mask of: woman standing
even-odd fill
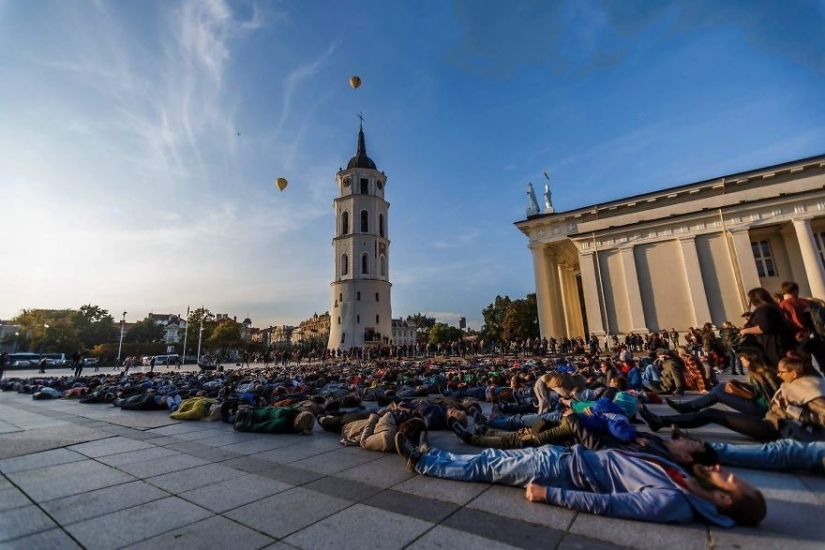
[[[792,326],[787,321],[781,309],[772,296],[766,289],[759,287],[749,290],[748,296],[751,307],[755,308],[745,327],[740,330],[740,334],[746,337],[750,335],[763,350],[767,364],[775,367],[787,351],[794,350],[796,346]]]

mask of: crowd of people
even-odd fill
[[[607,350],[577,341],[579,354],[552,353],[552,340],[539,339],[508,357],[488,356],[339,358],[323,363],[279,362],[252,369],[247,356],[235,370],[140,372],[130,370],[71,377],[6,378],[0,381],[0,390],[31,394],[34,399],[78,399],[84,404],[106,403],[127,410],[165,409],[176,419],[223,421],[244,432],[312,434],[314,427],[337,434],[341,443],[373,451],[398,453],[416,473],[448,479],[500,483],[524,488],[527,499],[606,516],[658,522],[688,522],[698,519],[722,526],[757,525],[767,513],[762,492],[722,467],[726,465],[786,471],[798,469],[825,474],[825,380],[813,365],[821,353],[813,303],[799,299],[795,283],[784,283],[781,303],[762,287],[748,292],[753,309],[741,330],[726,322],[717,333],[711,324],[687,332],[682,339],[676,331],[661,331],[637,342],[638,335],[628,335],[623,343],[614,338]],[[710,423],[721,425],[755,440],[751,445],[699,440],[683,431]],[[482,448],[478,453],[455,454],[430,446],[428,432],[449,429],[465,446]],[[678,415],[656,415],[646,405],[665,401]],[[719,382],[719,375],[738,371],[746,376]],[[492,403],[491,414],[482,414],[481,402]],[[665,427],[672,428],[669,437],[656,435]],[[716,408],[720,403],[736,412]]]

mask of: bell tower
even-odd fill
[[[367,155],[362,119],[359,129],[356,155],[350,159],[346,169],[339,171],[336,178],[339,196],[334,200],[335,231],[332,243],[334,255],[334,276],[331,284],[330,333],[328,348],[346,350],[353,347],[386,345],[392,336],[391,319],[391,285],[389,278],[388,202],[384,198],[387,178]]]

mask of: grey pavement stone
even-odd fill
[[[813,475],[797,475],[798,478],[822,504],[825,504],[825,477],[821,476],[817,477]]]
[[[386,490],[363,501],[362,504],[416,518],[432,523],[438,523],[457,511],[460,507],[455,504],[390,490]]]
[[[210,517],[211,512],[175,497],[170,497],[67,526],[66,528],[85,548],[107,550],[113,548],[126,546]]]
[[[128,547],[131,550],[154,550],[166,548],[176,550],[184,548],[218,548],[251,549],[261,548],[272,543],[273,539],[221,516],[216,516],[186,526]]]
[[[179,421],[169,418],[169,411],[140,411],[140,414],[120,414],[111,416],[106,418],[107,422],[127,427],[140,429],[157,428],[175,424]],[[133,411],[124,411],[124,413],[129,412]]]
[[[674,541],[678,541],[678,550],[706,550],[709,546],[708,528],[704,524],[696,523],[684,525],[663,524],[640,522],[603,517],[590,514],[578,513],[570,530],[571,533],[623,546],[631,547],[640,550],[658,550],[674,546]]]
[[[98,459],[99,462],[115,467],[120,467],[130,464],[139,463],[147,461],[151,461],[172,456],[179,456],[181,453],[165,448],[156,447],[140,450],[127,452],[114,455],[105,456]]]
[[[378,550],[402,548],[433,527],[433,524],[413,518],[362,505],[355,505],[318,522],[284,539],[286,543],[302,548],[311,548],[321,550],[327,549],[331,550],[344,549],[360,550],[366,548]]]
[[[243,455],[232,451],[224,450],[220,447],[215,447],[199,446],[202,448],[189,450],[185,453],[213,462],[221,462],[233,459],[243,458]]]
[[[264,460],[279,464],[290,464],[317,455],[318,451],[314,448],[303,445],[285,445],[265,452],[261,452],[253,455],[253,458]]]
[[[492,486],[466,505],[469,508],[545,526],[560,531],[567,531],[577,514],[573,511],[562,508],[550,506],[544,503],[533,503],[526,500],[524,489],[502,486]]]
[[[233,432],[222,435],[203,439],[198,441],[199,444],[206,445],[212,447],[219,447],[235,443],[240,443],[258,439],[262,436],[259,434],[250,434]]]
[[[343,479],[333,476],[327,476],[306,484],[304,488],[340,498],[358,502],[365,500],[381,492],[382,488],[372,485],[351,480]]]
[[[30,454],[23,456],[14,458],[6,459],[0,461],[0,471],[7,474],[26,470],[35,469],[86,460],[87,457],[68,449],[55,449],[53,450]]]
[[[193,441],[217,437],[228,434],[226,429],[208,429],[206,430],[202,430],[179,434],[174,436],[176,438],[182,441]]]
[[[338,477],[350,479],[384,488],[392,487],[409,479],[417,475],[404,467],[399,467],[400,458],[394,453],[381,456],[375,460],[341,471],[335,474]]]
[[[80,444],[69,447],[69,450],[77,452],[87,456],[93,458],[145,449],[154,448],[152,445],[122,437],[113,437],[105,439]]]
[[[228,512],[224,515],[245,525],[279,539],[302,529],[351,505],[350,501],[339,499],[297,487],[247,505]]]
[[[212,428],[212,424],[208,422],[192,421],[174,421],[174,424],[158,428],[149,429],[147,432],[156,436],[173,436],[186,433],[190,433],[196,431],[208,430]]]
[[[177,455],[160,458],[146,462],[132,463],[116,466],[121,470],[139,478],[147,478],[209,464],[209,461],[185,454],[175,453]]]
[[[616,545],[608,542],[600,541],[576,535],[569,535],[565,537],[557,548],[557,550],[622,550],[627,548],[625,547]]]
[[[180,440],[174,437],[170,436],[154,436],[154,434],[150,434],[153,436],[143,441],[147,443],[158,446],[163,446],[180,442]]]
[[[106,432],[66,423],[66,425],[39,429],[32,429],[22,432],[0,434],[0,459],[14,457],[59,448],[78,443],[109,437]]]
[[[20,537],[57,527],[55,523],[41,510],[36,505],[29,505],[10,510],[0,513],[0,542],[15,539]]]
[[[292,489],[292,485],[257,475],[247,475],[212,484],[177,495],[216,513],[222,513],[266,497],[274,495]]]
[[[338,450],[314,456],[298,461],[291,463],[292,466],[325,474],[333,474],[363,464],[369,463],[381,457],[377,453],[365,452],[354,454]]]
[[[92,460],[88,460],[9,474],[8,477],[15,483],[31,498],[37,502],[42,502],[90,491],[101,488],[133,481],[134,478],[122,472],[104,465]]]
[[[256,474],[297,486],[302,485],[323,477],[323,474],[285,465],[281,465],[266,469],[257,471]]]
[[[489,484],[454,481],[434,478],[421,475],[417,475],[393,487],[394,490],[454,503],[464,506],[488,488]],[[399,465],[403,466],[403,461],[399,460]]]
[[[52,529],[2,543],[0,543],[0,547],[4,550],[72,550],[82,548],[66,533],[60,529]]]
[[[252,457],[242,456],[240,457],[231,459],[222,462],[223,465],[248,472],[254,472],[270,468],[273,466],[270,461],[262,460]]]
[[[274,449],[286,445],[285,441],[274,438],[263,437],[257,439],[229,444],[221,446],[221,449],[238,453],[244,455],[250,455]]]
[[[149,477],[145,481],[166,491],[175,494],[191,490],[211,484],[242,476],[244,472],[218,464],[205,464],[205,465],[172,472],[154,477]]]
[[[28,497],[16,488],[10,485],[8,487],[0,489],[0,512],[13,509],[18,508],[32,504]]]
[[[517,547],[488,539],[473,534],[442,526],[437,526],[429,531],[420,538],[407,547],[410,550],[460,550],[464,549],[471,550],[479,549],[488,550],[511,550]]]
[[[443,526],[471,533],[485,538],[494,540],[520,548],[540,550],[555,547],[562,539],[564,532],[533,524],[520,520],[512,519],[467,508],[462,508],[442,522]]]
[[[135,506],[168,497],[167,493],[143,481],[135,481],[127,483],[108,487],[42,503],[42,508],[62,525],[66,525],[102,516],[114,512]]]

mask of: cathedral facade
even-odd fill
[[[362,125],[359,129],[356,155],[350,159],[346,169],[339,171],[336,177],[338,195],[333,204],[335,227],[333,240],[334,270],[331,292],[330,322],[328,348],[345,350],[355,347],[389,344],[392,333],[391,287],[389,275],[389,250],[388,217],[389,203],[385,200],[386,176],[378,170],[374,161],[367,155],[365,138]]]
[[[527,218],[514,224],[528,239],[532,254],[540,323],[542,336],[551,337],[638,333],[664,329],[681,331],[710,322],[718,326],[727,320],[741,327],[741,314],[749,308],[746,294],[751,288],[762,287],[774,293],[783,281],[797,281],[801,295],[825,299],[825,155],[821,155],[563,212],[538,213],[535,197],[529,200]]]

